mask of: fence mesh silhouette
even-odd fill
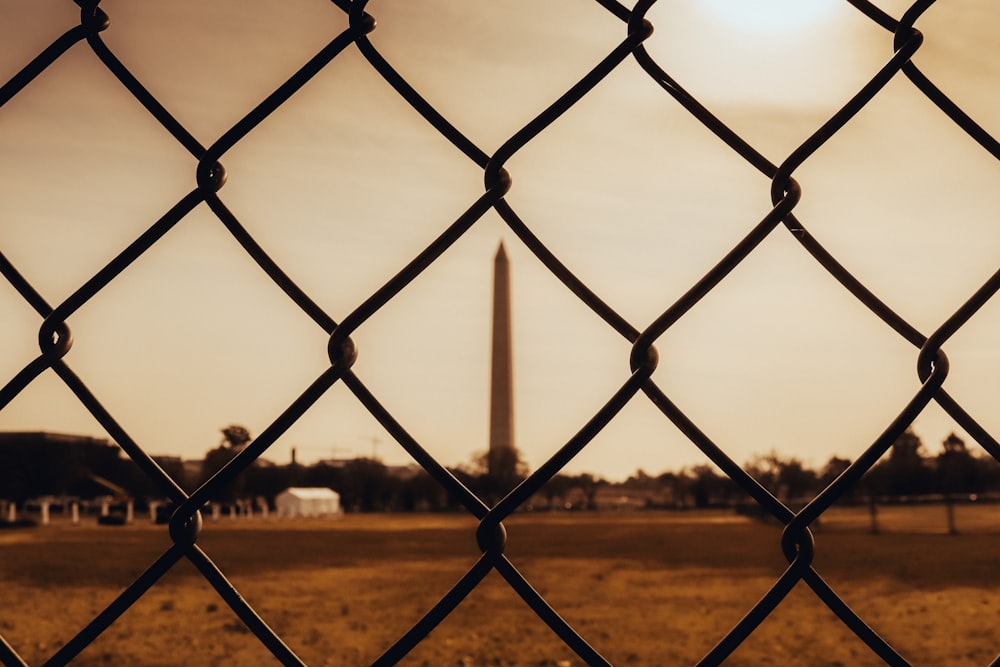
[[[76,0],[80,18],[0,88],[0,122],[6,105],[73,50],[87,49],[90,66],[108,70],[147,112],[150,124],[159,124],[196,161],[195,187],[63,301],[53,304],[1,253],[0,273],[39,317],[39,355],[0,388],[0,410],[43,374],[52,370],[123,450],[177,507],[168,528],[172,545],[127,589],[51,657],[50,665],[70,662],[183,558],[191,562],[258,639],[284,665],[303,663],[241,595],[198,543],[202,508],[214,489],[230,483],[266,452],[315,402],[339,382],[441,486],[480,522],[476,534],[482,556],[438,603],[374,663],[395,665],[460,604],[490,572],[497,572],[551,630],[590,666],[610,663],[556,611],[505,556],[505,520],[569,464],[630,401],[649,401],[762,509],[784,525],[780,547],[789,564],[767,593],[700,663],[720,664],[778,607],[794,586],[803,582],[871,651],[888,664],[908,663],[836,594],[815,568],[812,525],[874,465],[927,405],[934,401],[990,455],[1000,460],[1000,444],[943,387],[950,368],[943,347],[1000,289],[1000,272],[994,274],[932,331],[923,332],[894,311],[809,233],[809,221],[795,215],[802,192],[794,174],[892,82],[905,82],[994,158],[1000,160],[1000,144],[917,67],[914,61],[923,41],[916,25],[933,0],[919,0],[897,18],[864,0],[847,0],[861,15],[884,31],[889,58],[842,106],[781,162],[775,165],[681,86],[644,46],[654,27],[646,18],[656,0],[641,0],[631,8],[612,0],[595,1],[620,22],[620,40],[593,69],[489,154],[422,95],[419,86],[407,80],[368,38],[377,28],[377,11],[364,0],[333,0],[328,10],[345,16],[347,27],[211,144],[203,146],[102,38],[115,29],[113,12],[93,0]],[[414,438],[352,370],[359,353],[351,336],[493,209],[519,240],[575,297],[631,346],[628,378],[578,432],[520,484],[492,507],[474,494]],[[788,235],[865,308],[913,348],[920,388],[836,480],[798,511],[791,510],[732,459],[654,382],[658,340],[772,235]],[[105,289],[197,207],[204,205],[285,296],[327,334],[329,363],[267,428],[210,480],[189,495],[122,426],[74,371],[66,357],[72,345],[72,316]],[[505,196],[513,185],[508,162],[618,68],[640,68],[653,88],[682,108],[769,181],[772,209],[700,279],[650,323],[630,322],[600,297],[547,247]],[[474,203],[390,279],[339,321],[321,307],[248,231],[219,195],[226,183],[225,156],[326,67],[355,48],[371,67],[459,153],[480,169],[485,187]],[[0,639],[0,656],[7,665],[25,664],[13,646]]]

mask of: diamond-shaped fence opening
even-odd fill
[[[880,523],[868,478],[918,418],[943,418],[971,437],[986,462],[999,457],[981,365],[996,367],[994,229],[998,145],[989,83],[1000,57],[984,30],[996,13],[986,0],[939,8],[930,0],[880,6],[864,0],[752,3],[702,2],[470,3],[345,0],[275,3],[56,1],[7,5],[0,103],[0,261],[6,313],[0,424],[59,425],[65,401],[123,450],[122,470],[168,509],[93,566],[52,572],[34,603],[50,618],[66,603],[66,622],[28,647],[17,604],[0,619],[0,660],[9,665],[143,661],[140,647],[156,636],[185,640],[168,662],[396,663],[458,655],[460,664],[523,664],[511,652],[537,650],[538,665],[749,661],[908,664],[904,652],[946,665],[953,654],[921,643],[912,623],[888,622],[879,592],[859,597],[852,584],[870,562],[883,567],[885,591],[904,596],[920,565],[950,569],[902,542],[872,544],[854,570],[836,520],[843,501],[870,498],[872,533]],[[321,465],[299,481],[319,486],[380,474],[379,446],[406,460],[412,485],[391,498],[359,496],[357,509],[459,507],[466,519],[395,531],[391,555],[376,527],[347,527],[291,549],[282,528],[248,532],[246,519],[269,508],[252,498],[222,517],[217,503],[250,478],[267,485],[272,455],[295,456],[297,441],[331,427],[369,429],[353,466]],[[553,424],[523,429],[535,457],[530,474],[485,487],[445,456],[482,451],[461,415],[481,416],[487,385],[466,369],[478,356],[474,319],[488,319],[476,256],[494,249],[497,236],[546,280],[515,282],[529,324],[513,340],[526,350],[528,418]],[[626,423],[646,431],[616,454],[639,466],[678,453],[697,464],[648,503],[687,493],[709,505],[722,494],[760,522],[732,528],[731,514],[712,515],[719,532],[644,518],[642,547],[623,554],[617,538],[637,520],[603,516],[585,529],[560,516],[521,522],[528,509],[593,506],[597,486],[578,466],[613,455]],[[748,450],[775,436],[798,448],[813,430],[835,452],[819,493],[803,498],[763,460],[740,466]],[[220,445],[219,466],[193,471],[155,451],[199,440],[224,408],[257,428],[255,440]],[[967,595],[966,618],[995,613],[997,601],[975,585],[987,576],[978,536],[946,578]],[[0,538],[5,577],[21,595],[18,568],[46,553],[43,542]],[[85,477],[119,496],[99,507],[43,503],[42,512],[91,512],[111,524],[136,511],[106,478]],[[704,593],[710,568],[736,559],[747,571],[712,597]],[[307,629],[280,600],[316,605],[329,620],[323,631]],[[635,607],[661,619],[662,633],[626,623],[606,608]],[[301,581],[254,569],[261,552],[308,576]],[[949,617],[961,606],[956,594],[940,592],[932,604]],[[117,558],[142,571],[127,583],[110,576]],[[193,578],[198,591],[174,600],[169,585]],[[955,650],[984,664],[996,646]],[[641,583],[620,563],[629,557],[645,564]],[[826,530],[838,558],[825,559],[817,535]],[[948,531],[964,510],[948,492]],[[46,407],[43,390],[56,384],[60,398]],[[913,615],[926,617],[926,604],[907,597]],[[828,636],[809,635],[815,624],[836,625]],[[862,386],[853,402],[829,398]],[[172,631],[163,618],[200,626]],[[39,345],[24,359],[24,339]]]

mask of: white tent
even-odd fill
[[[276,510],[279,517],[311,517],[336,515],[341,513],[340,497],[338,493],[328,488],[290,487],[277,495],[275,499]]]

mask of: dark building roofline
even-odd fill
[[[21,443],[26,442],[72,444],[98,444],[110,446],[114,444],[106,438],[100,438],[89,436],[41,431],[1,431],[0,436],[0,444]]]

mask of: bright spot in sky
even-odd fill
[[[727,22],[741,30],[754,35],[786,33],[796,29],[809,27],[829,17],[838,5],[838,0],[702,0],[701,5],[705,11]]]

